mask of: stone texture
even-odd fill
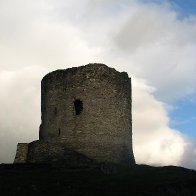
[[[16,154],[15,158],[14,163],[25,163],[27,159],[28,147],[28,143],[18,143],[17,148]]]
[[[30,163],[46,163],[46,164],[50,163],[54,166],[66,166],[66,168],[72,168],[81,167],[79,168],[92,166],[96,163],[95,162],[84,155],[77,152],[72,147],[72,149],[67,147],[64,143],[65,142],[61,140],[39,141],[40,140],[29,143],[29,148],[27,162]]]
[[[110,68],[103,64],[89,64],[85,66],[71,68],[64,70],[57,70],[50,73],[43,78],[41,84],[41,104],[42,122],[40,126],[40,136],[39,140],[29,144],[28,158],[28,162],[66,162],[70,159],[74,162],[78,160],[78,162],[92,160],[96,162],[107,162],[125,164],[135,164],[132,148],[132,124],[131,101],[131,80],[126,72],[121,73],[112,68]],[[79,159],[72,157],[71,151],[75,157],[76,153],[80,157]]]

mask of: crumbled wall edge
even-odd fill
[[[17,147],[16,154],[15,158],[14,163],[26,163],[27,159],[28,149],[28,143],[18,143]]]

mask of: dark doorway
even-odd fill
[[[57,108],[55,106],[54,110],[54,114],[56,117],[57,113]]]
[[[83,109],[83,103],[80,99],[76,99],[74,102],[75,115],[80,115]]]

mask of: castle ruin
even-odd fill
[[[18,144],[17,151],[15,159],[15,163],[49,163],[75,166],[89,164],[92,162],[108,162],[120,164],[130,165],[135,163],[132,147],[132,117],[131,80],[126,72],[119,72],[112,68],[110,68],[103,64],[89,64],[84,66],[71,68],[64,70],[57,70],[48,74],[42,79],[41,86],[41,122],[39,134],[39,140],[26,144]]]

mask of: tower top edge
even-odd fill
[[[58,69],[54,71],[50,72],[44,76],[42,80],[44,80],[53,76],[54,75],[64,74],[63,75],[69,74],[73,74],[73,75],[79,72],[92,72],[96,73],[101,72],[106,72],[108,75],[111,74],[119,75],[123,77],[129,77],[127,73],[128,72],[120,72],[115,69],[116,68],[112,68],[104,64],[100,63],[90,63],[88,64],[76,67],[72,67],[64,69]]]

